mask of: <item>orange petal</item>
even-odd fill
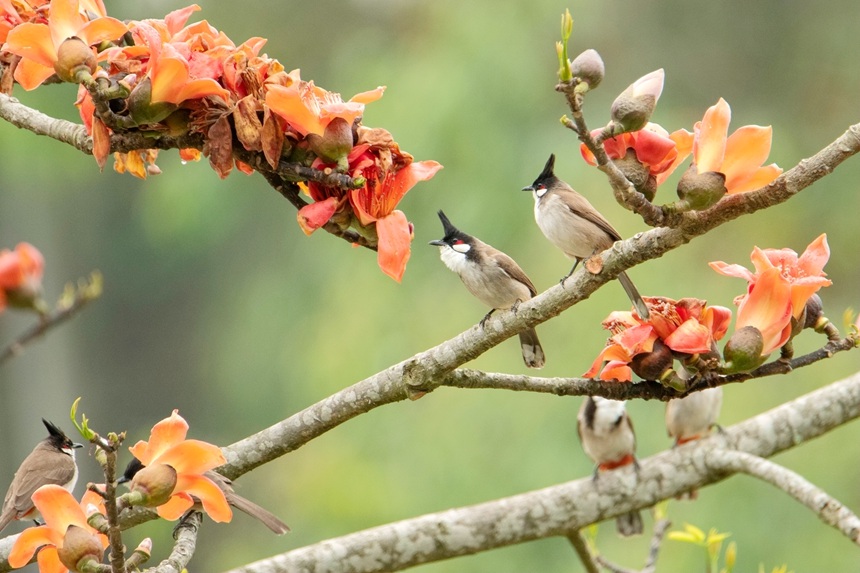
[[[203,78],[186,82],[174,95],[174,99],[168,101],[178,104],[189,100],[200,99],[209,96],[218,96],[226,102],[230,102],[230,93],[215,80],[207,78]]]
[[[79,0],[51,0],[48,20],[50,31],[54,46],[58,46],[65,40],[76,35],[84,23],[84,20],[80,13]]]
[[[770,152],[772,137],[772,128],[750,125],[739,128],[726,140],[725,154],[720,171],[726,176],[725,184],[729,192],[753,177],[758,168],[764,164]]]
[[[615,361],[609,361],[606,365],[600,375],[600,380],[609,381],[615,380],[621,382],[628,382],[632,381],[632,370],[625,362]]]
[[[733,314],[730,309],[722,306],[712,306],[705,309],[701,320],[709,329],[714,340],[720,340],[726,333]]]
[[[362,92],[353,96],[349,101],[364,104],[370,103],[377,100],[381,98],[387,86],[380,86],[373,90]]]
[[[693,152],[696,165],[699,173],[711,171],[719,171],[724,157],[728,128],[731,116],[730,105],[721,97],[717,104],[708,108],[701,122],[697,123]]]
[[[193,12],[199,11],[201,7],[195,4],[174,11],[165,16],[164,21],[171,36],[174,35],[182,29]]]
[[[822,234],[810,243],[798,260],[798,266],[809,276],[822,274],[823,269],[829,259],[830,251],[827,239],[826,234]]]
[[[110,153],[111,142],[110,137],[110,131],[102,121],[97,117],[93,116],[92,121],[93,155],[100,169],[103,170],[106,163],[107,158]]]
[[[194,505],[194,502],[188,494],[184,493],[176,493],[164,504],[158,506],[157,511],[159,515],[166,520],[173,521],[179,518]]]
[[[33,556],[36,550],[44,545],[54,545],[62,541],[63,535],[54,531],[47,526],[31,527],[23,531],[15,541],[7,559],[10,566],[17,569],[27,564]]]
[[[39,573],[68,573],[69,570],[60,561],[57,550],[53,545],[42,549],[39,553],[37,558]]]
[[[744,183],[739,183],[733,188],[728,189],[729,194],[743,193],[759,189],[771,183],[782,174],[783,169],[775,164],[759,168]]]
[[[694,134],[683,129],[679,129],[668,136],[676,143],[677,155],[666,169],[656,176],[657,184],[660,185],[685,161],[692,151],[694,138]]]
[[[40,487],[32,496],[32,501],[41,514],[46,525],[51,528],[64,534],[69,524],[87,528],[86,517],[80,505],[68,490],[58,485],[51,484]]]
[[[105,41],[116,40],[120,38],[129,31],[127,26],[117,19],[109,17],[102,17],[90,21],[81,28],[76,34],[80,38],[89,46],[95,45]]]
[[[704,353],[710,351],[712,339],[710,329],[704,325],[700,323],[696,319],[690,318],[684,322],[669,335],[663,342],[674,351],[690,354]]]
[[[376,229],[378,237],[378,265],[384,273],[400,283],[411,253],[410,245],[412,239],[411,226],[402,211],[396,210],[390,214],[376,221]]]
[[[735,264],[728,264],[722,261],[714,261],[709,263],[710,267],[717,272],[725,276],[742,278],[751,283],[754,279],[753,273],[741,265]]]
[[[152,429],[149,442],[140,441],[130,448],[131,453],[145,465],[149,465],[156,458],[172,446],[183,441],[187,434],[189,424],[178,414],[178,410],[173,410],[171,416],[155,424]]]
[[[298,89],[294,86],[287,87],[268,84],[269,88],[266,94],[266,105],[274,112],[285,119],[300,135],[305,136],[309,133],[314,133],[318,135],[324,135],[325,125],[321,122],[319,114],[308,108],[305,104]]]
[[[171,465],[179,474],[186,473],[202,473],[224,464],[226,460],[218,447],[202,441],[193,439],[183,441],[168,449],[151,462]]]
[[[182,475],[178,478],[176,489],[187,493],[199,499],[202,503],[204,510],[214,522],[229,522],[232,518],[232,511],[229,506],[224,493],[212,480],[201,475]]]
[[[406,193],[410,189],[418,182],[429,180],[443,167],[440,163],[430,160],[414,162],[399,170],[395,175],[391,189],[386,192],[386,202],[388,209],[393,209]]]
[[[764,349],[761,355],[766,355],[784,344],[790,334],[790,320],[792,315],[791,289],[788,282],[781,274],[779,268],[771,268],[761,272],[755,283],[751,285],[749,294],[742,299],[738,311],[736,326],[738,330],[746,326],[754,326],[761,332],[764,339]]]
[[[301,208],[297,214],[297,219],[300,226],[306,235],[310,235],[317,229],[325,225],[331,218],[337,210],[339,200],[334,197],[330,197],[322,201],[318,201]]]
[[[17,26],[9,32],[6,42],[3,46],[3,50],[33,61],[53,70],[53,63],[57,60],[56,50],[52,41],[50,31],[47,25],[26,22]]]

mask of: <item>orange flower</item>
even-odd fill
[[[16,540],[9,554],[8,561],[13,568],[20,568],[28,563],[37,549],[41,547],[37,559],[40,573],[65,573],[70,570],[67,564],[71,558],[73,567],[82,557],[79,548],[88,556],[100,562],[102,554],[108,543],[107,537],[97,532],[86,522],[87,505],[91,504],[96,494],[89,492],[79,504],[67,490],[57,485],[47,485],[40,488],[33,494],[32,499],[46,524],[26,529]],[[67,542],[76,544],[67,546]]]
[[[610,159],[620,159],[626,156],[628,149],[633,149],[639,162],[648,167],[651,174],[657,176],[658,185],[668,177],[690,152],[692,145],[692,134],[682,129],[669,134],[663,127],[655,123],[648,123],[642,130],[623,133],[615,137],[604,140],[603,147]],[[581,144],[580,149],[582,155],[586,162],[593,166],[597,164],[596,159],[585,144]],[[592,136],[599,134],[603,129],[597,129],[592,132]]]
[[[693,160],[699,174],[712,171],[722,173],[726,178],[725,185],[728,194],[741,193],[757,189],[770,183],[782,173],[782,169],[775,164],[762,167],[770,152],[772,139],[772,128],[752,125],[744,126],[736,130],[731,136],[727,136],[731,113],[730,105],[721,97],[718,102],[707,110],[702,120],[694,125]]]
[[[30,307],[41,294],[42,288],[41,282],[44,270],[44,259],[41,253],[33,246],[27,243],[19,243],[13,252],[6,249],[0,251],[0,312],[6,307],[7,303],[16,306]]]
[[[692,298],[685,298],[678,301],[664,297],[643,297],[650,311],[649,321],[642,320],[636,313],[628,311],[618,311],[611,313],[603,323],[603,328],[613,333],[607,344],[583,376],[591,379],[599,373],[602,380],[631,381],[633,371],[629,365],[635,358],[656,351],[658,341],[677,355],[693,355],[711,352],[715,342],[725,335],[731,316],[731,310],[718,306],[707,306],[705,301]],[[661,366],[657,375],[671,367],[672,357],[667,353],[668,360]]]
[[[48,24],[27,22],[18,25],[9,32],[2,50],[18,55],[22,58],[14,72],[14,79],[26,90],[33,90],[54,74],[60,46],[69,38],[78,37],[87,47],[105,41],[117,39],[127,32],[127,27],[120,21],[106,16],[101,2],[86,2],[83,7],[78,0],[51,0],[48,19]],[[90,10],[98,16],[90,20],[87,14]]]
[[[775,266],[757,274],[755,281],[750,283],[748,293],[736,300],[738,307],[738,315],[735,327],[736,332],[746,327],[753,327],[761,333],[763,345],[760,355],[764,357],[785,344],[791,336],[792,300],[790,284]]]
[[[746,279],[752,287],[768,269],[777,268],[779,273],[789,284],[791,293],[792,317],[799,319],[808,299],[822,287],[830,286],[832,282],[826,278],[823,269],[829,259],[830,252],[825,233],[810,243],[802,255],[798,257],[797,253],[790,249],[761,249],[756,246],[750,256],[757,273],[753,273],[741,265],[733,264],[717,261],[708,264],[720,274]]]
[[[195,501],[192,496],[201,502],[205,512],[216,522],[229,522],[232,518],[232,512],[221,489],[211,480],[202,474],[227,462],[218,447],[201,441],[185,439],[189,427],[186,421],[174,410],[171,416],[157,423],[152,429],[149,442],[141,441],[130,448],[131,453],[148,469],[167,466],[172,469],[175,476],[175,484],[168,500],[156,508],[160,516],[169,520],[175,520],[194,505]],[[145,487],[157,487],[161,484],[150,484]]]
[[[350,126],[356,118],[363,115],[365,104],[375,101],[382,97],[385,87],[380,86],[374,90],[359,93],[346,102],[343,101],[341,95],[316,86],[313,81],[307,82],[300,79],[300,70],[293,70],[289,75],[288,85],[267,84],[266,105],[273,111],[285,119],[293,129],[303,137],[310,133],[322,136],[327,125],[335,118],[343,118]]]

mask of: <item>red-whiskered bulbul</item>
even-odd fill
[[[625,409],[625,402],[589,396],[582,404],[577,417],[577,429],[584,452],[597,464],[593,479],[597,479],[599,472],[611,470],[629,465],[638,466],[635,456],[636,440],[631,420]],[[637,510],[617,517],[616,522],[618,533],[624,537],[643,533],[643,525],[641,516]]]
[[[522,190],[533,192],[535,202],[534,213],[536,222],[547,239],[562,251],[566,256],[575,260],[572,270],[562,280],[562,284],[573,273],[580,261],[586,259],[611,247],[614,242],[621,240],[621,236],[611,225],[590,203],[585,197],[578,193],[567,183],[555,176],[554,171],[555,154],[552,154],[537,179]],[[647,320],[649,316],[649,310],[638,291],[626,273],[621,271],[617,277],[640,317]]]
[[[214,471],[207,471],[203,475],[212,480],[223,492],[229,505],[243,512],[259,521],[276,534],[280,535],[290,531],[290,527],[272,513],[238,494],[234,491],[231,480]],[[144,466],[137,458],[133,458],[127,465],[122,476],[117,480],[118,484],[130,482],[134,477]]]
[[[71,492],[77,480],[78,474],[74,449],[82,447],[82,444],[74,443],[61,429],[43,418],[42,420],[50,435],[41,441],[20,465],[7,491],[0,516],[0,532],[12,521],[27,519],[35,520],[40,517],[31,499],[34,492],[41,486],[50,484],[59,485]]]
[[[681,445],[687,442],[702,438],[708,435],[712,427],[715,426],[721,409],[723,394],[722,387],[715,387],[692,393],[685,397],[671,400],[666,405],[665,419],[668,435],[675,439],[675,445]]]
[[[447,267],[458,275],[470,293],[492,309],[479,321],[482,328],[495,310],[517,309],[518,304],[535,296],[537,292],[529,278],[511,257],[476,238],[461,231],[452,225],[441,209],[438,213],[446,235],[441,239],[428,243],[439,247],[441,259]],[[534,327],[518,333],[525,365],[530,368],[542,368],[545,363],[545,356]]]

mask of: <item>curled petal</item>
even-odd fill
[[[180,475],[177,484],[177,489],[193,496],[201,501],[204,510],[214,522],[229,522],[232,518],[232,512],[227,501],[224,493],[213,481],[206,477],[201,475]]]
[[[741,265],[735,264],[728,264],[722,261],[709,262],[710,267],[717,272],[723,275],[733,277],[742,278],[752,283],[755,279],[755,275],[746,268]]]
[[[378,264],[382,271],[396,281],[400,283],[412,250],[410,248],[412,237],[411,225],[401,211],[397,210],[376,221],[376,229],[378,237]]]
[[[224,464],[226,460],[218,447],[208,443],[193,439],[183,441],[173,446],[161,454],[152,462],[172,466],[179,474],[188,473],[201,473]]]
[[[684,322],[669,335],[663,342],[674,351],[690,354],[704,353],[710,351],[712,338],[710,329],[694,318],[690,318]]]
[[[606,381],[611,381],[628,382],[632,381],[632,371],[626,362],[616,361],[609,361],[600,374],[600,379]]]
[[[52,546],[42,548],[37,557],[38,567],[40,573],[67,573],[68,569],[61,563],[57,549],[53,546]]]
[[[127,26],[117,19],[109,17],[101,17],[90,21],[72,35],[79,37],[89,46],[95,45],[105,41],[115,40],[121,37],[128,32]]]
[[[85,513],[80,505],[70,492],[61,486],[52,484],[40,487],[32,496],[32,500],[41,514],[47,527],[57,531],[65,532],[69,525],[74,525],[88,529]]]
[[[309,235],[319,228],[325,225],[331,218],[337,210],[340,201],[335,197],[330,197],[321,201],[317,201],[301,208],[297,214],[297,219],[300,226],[305,234]]]
[[[717,104],[708,108],[701,122],[697,123],[695,130],[697,136],[694,145],[694,152],[698,173],[713,171],[719,171],[724,157],[729,123],[731,116],[731,110],[728,103],[721,97]]]
[[[377,100],[381,98],[386,88],[385,86],[380,86],[375,89],[363,92],[362,92],[353,96],[349,101],[364,104],[370,103]]]
[[[55,545],[62,542],[62,535],[45,526],[39,526],[25,529],[16,540],[9,554],[8,559],[9,565],[16,569],[22,567],[28,563],[38,548],[47,545]]]

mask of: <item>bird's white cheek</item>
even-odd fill
[[[547,193],[547,189],[536,189],[534,192],[534,197],[536,201],[540,199]]]
[[[440,257],[444,264],[452,271],[459,274],[466,269],[466,259],[465,254],[456,250],[456,247],[450,247],[446,246],[444,247],[440,247]]]
[[[468,252],[471,248],[472,247],[468,244],[462,243],[464,244],[456,244],[451,247],[451,248],[459,253],[463,253],[464,254]]]

